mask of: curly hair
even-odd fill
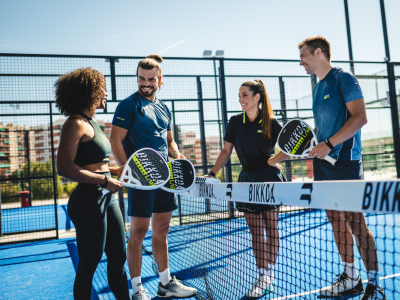
[[[62,114],[66,116],[70,116],[78,113],[87,107],[90,111],[96,109],[104,95],[103,90],[106,90],[106,84],[104,76],[99,72],[88,67],[75,70],[59,77],[55,84],[55,89],[56,105]]]

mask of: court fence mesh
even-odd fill
[[[67,200],[74,187],[74,183],[57,176],[55,165],[61,129],[65,118],[58,112],[54,102],[54,84],[59,76],[76,69],[90,66],[105,75],[109,96],[107,108],[97,114],[96,118],[106,135],[110,136],[112,116],[118,103],[137,90],[136,73],[137,62],[143,57],[80,56],[12,54],[0,54],[0,238],[0,244],[56,238],[62,233],[74,229],[66,211]],[[220,58],[165,58],[162,66],[165,84],[157,96],[171,109],[173,120],[173,133],[180,150],[195,166],[198,175],[207,173],[215,162],[223,146],[223,138],[227,123],[232,115],[241,113],[237,98],[238,89],[243,82],[258,78],[264,81],[277,119],[283,124],[294,118],[301,118],[314,125],[312,110],[312,90],[317,81],[317,77],[306,75],[296,60],[231,59]],[[354,62],[354,72],[363,90],[369,122],[362,131],[364,179],[369,180],[389,180],[397,177],[399,165],[399,127],[397,106],[399,98],[400,63],[390,62]],[[235,210],[234,206],[207,199],[196,204],[184,197],[178,197],[179,209],[173,214],[173,230],[184,233],[183,227],[202,236],[197,243],[208,240],[207,234],[214,234],[223,228],[235,236],[240,235],[237,227],[247,227],[243,216]],[[288,180],[294,182],[310,182],[313,177],[312,161],[305,159],[292,159],[283,163],[283,172]],[[327,222],[322,212],[314,211],[294,212],[281,208],[282,229],[291,226],[289,215],[296,220],[303,218],[315,221],[315,227]],[[241,169],[237,156],[234,152],[230,161],[216,176],[223,182],[236,182]],[[236,250],[247,261],[251,261],[248,240]],[[332,64],[350,70],[350,62],[340,61]],[[126,193],[120,192],[121,209],[125,210],[123,203]],[[211,220],[218,227],[206,227]],[[203,290],[207,291],[210,285],[208,280]],[[299,232],[297,239],[307,238]],[[203,265],[198,261],[199,268],[207,271]],[[200,228],[204,228],[210,233],[201,233]],[[125,225],[129,230],[129,217]],[[384,217],[379,222],[389,222]],[[295,225],[302,229],[305,225]],[[390,67],[394,76],[390,76]]]

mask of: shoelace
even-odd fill
[[[342,274],[337,274],[339,275],[335,275],[337,276],[336,281],[334,284],[335,285],[337,285],[341,283],[350,277],[346,276],[348,275]]]
[[[176,284],[176,285],[182,289],[187,290],[191,290],[193,289],[180,283],[180,281],[176,279],[175,275],[172,280],[172,282]]]
[[[150,295],[148,294],[148,290],[146,289],[141,289],[143,290],[139,290],[139,293],[140,299],[146,299],[144,300],[150,299]],[[145,297],[147,298],[143,298],[143,296]]]

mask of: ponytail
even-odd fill
[[[253,81],[249,81],[242,84],[242,86],[247,86],[253,94],[253,95],[260,94],[259,107],[260,112],[262,121],[261,126],[263,133],[263,138],[272,139],[272,121],[275,116],[274,115],[264,83],[261,79],[256,79]]]

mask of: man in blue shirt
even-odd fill
[[[308,74],[315,74],[319,80],[313,91],[313,111],[315,119],[317,139],[319,143],[310,153],[309,157],[313,157],[314,173],[314,180],[354,180],[363,178],[362,163],[361,129],[367,122],[366,110],[362,92],[356,77],[351,73],[340,68],[331,66],[331,54],[330,43],[324,38],[320,36],[313,36],[302,41],[298,46],[300,53],[300,65],[304,67]],[[320,295],[326,297],[333,297],[338,295],[362,293],[364,289],[362,282],[355,265],[353,235],[356,240],[358,248],[368,274],[368,285],[361,300],[386,299],[383,291],[379,283],[379,270],[376,246],[374,238],[366,224],[364,213],[326,210],[327,215],[334,231],[334,236],[342,261],[344,272],[334,284],[321,290]],[[322,158],[328,155],[338,160],[334,166]]]
[[[171,126],[171,113],[166,105],[156,98],[156,92],[162,85],[162,74],[160,65],[162,58],[157,55],[150,55],[139,62],[137,70],[137,79],[139,90],[118,104],[114,115],[110,140],[112,147],[112,154],[120,166],[124,165],[129,157],[137,150],[147,147],[155,149],[168,161],[168,155],[174,158],[185,158],[179,151],[172,135]],[[152,244],[153,254],[158,267],[160,278],[158,289],[158,297],[188,297],[196,294],[197,290],[183,285],[175,278],[171,280],[168,263],[168,251],[167,236],[173,211],[177,208],[173,194],[159,189],[148,191],[128,188],[128,213],[130,217],[131,227],[127,250],[127,258],[133,290],[133,300],[150,300],[147,290],[143,289],[141,282],[142,244],[149,227],[151,217],[152,227]]]

